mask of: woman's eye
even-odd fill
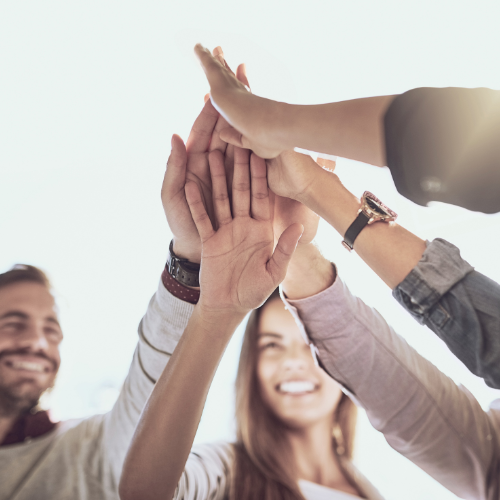
[[[274,342],[270,342],[266,344],[265,344],[261,347],[263,350],[266,349],[272,349],[279,348],[280,346],[278,343]]]

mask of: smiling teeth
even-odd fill
[[[12,367],[15,369],[20,369],[39,372],[44,372],[44,367],[40,364],[32,362],[24,361],[17,361],[12,363]]]
[[[307,381],[292,381],[290,382],[285,382],[280,384],[279,388],[281,392],[292,393],[299,393],[312,392],[315,388],[314,383]]]

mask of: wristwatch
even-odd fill
[[[184,285],[192,287],[200,287],[199,278],[200,264],[190,262],[186,259],[181,258],[175,255],[173,251],[173,239],[169,246],[169,255],[167,261],[167,268],[169,273],[175,280]]]
[[[358,215],[354,221],[346,231],[342,245],[351,252],[355,240],[361,231],[366,225],[381,221],[382,222],[388,222],[396,220],[397,214],[383,203],[374,195],[370,191],[365,191],[361,199],[362,206],[358,211]]]

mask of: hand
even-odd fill
[[[203,109],[193,125],[186,146],[178,135],[172,136],[172,150],[168,162],[161,193],[163,205],[167,220],[174,237],[174,252],[180,257],[186,258],[192,262],[199,263],[201,259],[201,242],[186,201],[184,187],[187,182],[192,181],[196,183],[202,195],[203,203],[213,221],[212,188],[208,160],[208,152],[217,150],[224,154],[229,164],[234,158],[233,146],[229,145],[220,138],[220,132],[229,126],[225,119],[217,112],[207,97]],[[237,74],[248,85],[243,64],[239,66]],[[221,47],[217,47],[214,51],[214,55],[224,60]],[[232,163],[226,167],[231,174],[228,178],[229,183],[232,179]]]
[[[277,156],[284,150],[294,146],[287,143],[287,137],[282,132],[283,125],[287,125],[283,113],[285,109],[283,104],[253,95],[242,82],[238,80],[222,61],[211,55],[209,51],[198,44],[195,48],[195,52],[201,63],[209,82],[211,99],[215,107],[234,128],[228,127],[221,132],[221,138],[228,143],[240,147],[251,149],[262,158],[273,158]]]
[[[186,195],[190,210],[202,241],[202,261],[200,277],[201,296],[199,306],[202,310],[235,314],[243,314],[261,305],[284,278],[288,264],[303,230],[301,224],[291,224],[281,235],[273,254],[274,240],[266,173],[266,166],[264,161],[248,151],[236,147],[234,170],[232,212],[229,203],[225,171],[222,155],[219,151],[212,152],[209,157],[209,161],[212,180],[214,209],[216,222],[216,228],[211,222],[204,205],[201,194],[196,183],[188,182],[185,187]]]
[[[283,151],[277,158],[266,160],[268,167],[268,181],[270,189],[275,193],[280,196],[298,200],[311,188],[316,178],[318,170],[322,168],[308,155],[301,154],[293,151]]]
[[[284,230],[293,223],[300,223],[304,227],[304,231],[298,243],[298,248],[311,243],[315,237],[318,229],[319,220],[319,216],[306,206],[299,202],[286,197],[282,197],[271,192],[270,200],[272,204],[274,197],[273,220],[273,228],[276,242]]]

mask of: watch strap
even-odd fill
[[[346,232],[342,243],[350,252],[353,248],[353,245],[355,240],[364,227],[369,223],[370,219],[365,213],[361,210],[358,215],[354,221],[349,227]]]
[[[175,255],[173,251],[173,239],[169,246],[169,255],[167,259],[167,264],[166,266],[171,277],[183,285],[193,287],[199,287],[199,277],[200,265],[195,263],[190,262],[186,259],[181,258]]]

